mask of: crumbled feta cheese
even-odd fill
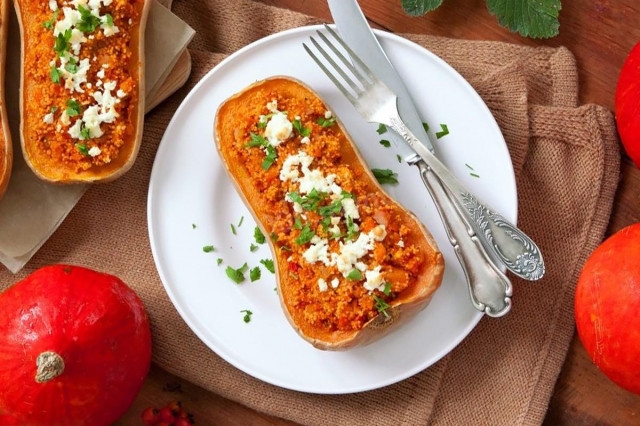
[[[61,75],[65,81],[65,88],[70,90],[70,92],[78,92],[83,93],[84,91],[81,87],[82,84],[87,82],[87,72],[90,67],[89,59],[83,59],[78,62],[76,57],[77,72],[72,73],[66,69],[66,66],[69,61],[67,57],[60,57],[61,65],[57,68]]]
[[[104,78],[105,77],[105,73],[104,69],[99,70],[96,74],[96,77],[100,79]]]
[[[49,6],[52,11],[54,11],[58,10],[57,0],[50,0],[49,2]]]
[[[96,87],[101,87],[103,84],[102,80],[98,80],[96,83]]]
[[[61,132],[62,128],[61,124],[58,123],[56,127],[56,131],[59,133]]]
[[[82,121],[83,120],[79,119],[75,121],[74,125],[69,128],[68,133],[73,139],[78,139],[83,140],[84,138],[81,133],[81,129]]]
[[[301,117],[297,115],[297,116],[294,117],[295,120],[301,120]]]
[[[404,241],[403,240],[399,240],[401,241],[398,241],[397,246],[401,247],[405,247]]]
[[[316,235],[312,238],[311,243],[309,247],[302,255],[307,262],[312,264],[318,261],[322,261],[327,266],[330,262],[328,255],[328,240],[325,238],[321,238]]]
[[[325,119],[330,119],[332,116],[332,112],[329,110],[327,110],[324,115]]]
[[[338,278],[334,278],[331,282],[332,289],[333,287],[334,289],[338,287],[340,282]]]
[[[53,124],[54,120],[54,115],[53,113],[49,113],[45,115],[43,119],[43,122],[47,124]]]
[[[299,213],[298,214],[303,212],[303,208],[302,207],[299,203],[295,202],[293,204],[293,209],[295,213]]]
[[[265,137],[272,146],[275,147],[279,145],[287,139],[291,137],[293,130],[293,126],[285,114],[280,113],[276,113],[270,119],[265,129]]]
[[[95,157],[101,154],[101,150],[98,146],[94,146],[88,150],[88,154],[92,157]]]
[[[272,101],[267,103],[266,106],[266,107],[269,111],[273,113],[277,113],[279,112],[277,108],[277,101],[278,100],[274,99]]]
[[[60,121],[63,125],[68,126],[70,125],[70,120],[69,116],[66,111],[65,109],[61,114]]]
[[[81,44],[87,41],[87,40],[82,31],[75,28],[71,32],[71,36],[69,42],[71,49],[76,56],[80,53]]]
[[[87,82],[86,84],[86,88],[91,89],[93,85],[91,84],[93,83]]]
[[[302,144],[309,144],[310,142],[310,138],[306,136],[302,138],[301,141]]]
[[[302,194],[307,194],[314,190],[324,192],[329,192],[332,182],[333,184],[336,177],[335,173],[325,176],[319,169],[314,169],[307,172],[303,171],[304,174],[302,178],[299,179],[299,183],[300,187],[299,192]]]
[[[383,241],[387,234],[385,225],[378,225],[372,229],[369,233],[370,237],[374,239],[376,241]]]
[[[354,200],[351,198],[345,198],[342,202],[342,207],[345,214],[345,216],[349,216],[353,219],[359,219],[360,217],[359,212],[356,205],[355,204]]]
[[[103,30],[103,34],[107,37],[109,37],[119,33],[119,29],[117,26],[113,25],[109,25],[105,23],[101,24],[100,26]]]
[[[57,21],[54,27],[53,33],[56,38],[59,34],[64,32],[77,24],[81,19],[81,15],[79,11],[68,7],[63,7],[62,10],[63,10],[64,18]]]
[[[297,152],[299,153],[288,156],[283,163],[282,168],[280,172],[280,180],[284,182],[288,180],[297,181],[300,175],[299,173],[298,166],[301,166],[303,173],[309,170],[309,167],[313,161],[313,157],[310,156],[303,151]]]
[[[333,225],[338,225],[340,221],[340,217],[332,216],[330,219],[330,223]]]
[[[328,290],[328,286],[326,281],[324,279],[320,278],[319,280],[318,278],[318,285],[320,292],[324,292]]]
[[[362,262],[356,262],[354,266],[355,266],[355,268],[363,272],[367,270],[367,265]]]
[[[115,90],[115,89],[117,82],[115,81],[111,81],[104,84],[105,90]]]
[[[366,280],[363,285],[366,290],[372,291],[379,287],[383,284],[383,278],[381,272],[381,266],[379,265],[372,270],[370,270],[365,272],[365,276]]]
[[[109,68],[109,64],[105,64],[107,63],[103,64],[102,63],[102,68],[107,69]]]

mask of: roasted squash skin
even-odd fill
[[[0,0],[0,200],[5,192],[9,182],[12,168],[13,156],[12,141],[8,122],[4,91],[6,51],[7,35],[8,25],[9,19],[8,14],[9,0]]]
[[[90,8],[95,2],[77,5],[60,1],[14,0],[21,35],[21,48],[20,133],[22,152],[27,164],[40,179],[54,183],[90,183],[111,181],[121,176],[132,167],[139,150],[142,136],[145,98],[144,77],[144,35],[151,0],[113,0],[103,4],[99,2],[98,20],[91,23]],[[82,12],[90,17],[79,22],[71,16]],[[84,114],[93,108],[97,113],[89,117]],[[111,97],[111,106],[104,100]]]
[[[441,282],[444,271],[443,257],[430,233],[416,217],[389,197],[378,183],[342,125],[319,95],[301,82],[288,77],[277,76],[253,84],[225,101],[217,110],[213,131],[215,144],[226,171],[262,231],[266,235],[274,258],[280,303],[288,320],[298,334],[317,348],[325,350],[343,350],[370,343],[398,327],[427,306]],[[304,209],[292,202],[294,183],[288,180],[285,170],[294,158],[313,158],[307,171],[301,166],[302,174],[319,169],[331,183],[333,174],[342,196],[319,192],[320,206],[310,206],[303,201]],[[284,114],[294,129],[272,149],[249,142],[272,140],[271,121],[276,114]],[[348,273],[336,258],[344,259],[345,246],[357,245],[361,238],[370,244],[369,251],[353,262],[353,270]],[[322,217],[331,206],[350,197],[359,210],[356,221],[349,219],[346,206]],[[334,260],[318,260],[309,254],[314,245],[328,244],[328,253]],[[342,215],[333,235],[322,222]],[[376,266],[384,281],[375,287],[366,287],[377,277]],[[272,150],[277,155],[268,168],[264,163]],[[314,239],[304,238],[306,234],[315,234]],[[315,194],[307,192],[307,201]],[[300,183],[300,195],[305,194]]]

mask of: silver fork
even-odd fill
[[[512,285],[499,266],[504,265],[526,279],[539,279],[544,273],[544,264],[537,246],[523,233],[503,218],[489,209],[480,201],[426,148],[420,143],[403,122],[398,113],[396,95],[383,83],[370,70],[332,29],[325,25],[326,29],[348,54],[357,66],[353,66],[328,38],[318,30],[317,35],[342,63],[341,67],[314,37],[310,37],[311,42],[325,60],[352,90],[347,89],[309,47],[303,42],[304,48],[321,69],[367,121],[386,125],[400,135],[415,151],[416,155],[407,159],[407,163],[418,167],[422,180],[433,198],[449,238],[466,276],[472,303],[476,308],[490,316],[498,317],[507,313],[511,308]]]

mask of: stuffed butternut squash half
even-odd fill
[[[253,84],[219,106],[214,125],[214,139],[223,162],[233,182],[265,234],[269,236],[277,270],[278,293],[285,315],[298,333],[317,348],[328,350],[342,350],[369,343],[400,325],[426,306],[441,282],[444,270],[444,260],[431,235],[412,213],[405,210],[382,190],[342,126],[319,96],[300,82],[284,77],[276,77]]]
[[[134,164],[141,141],[144,111],[144,34],[150,0],[15,0],[22,41],[22,64],[20,105],[21,119],[21,145],[26,162],[39,178],[56,183],[81,183],[113,180],[123,174]]]
[[[9,21],[8,12],[9,0],[0,0],[0,199],[4,194],[9,182],[12,168],[13,158],[12,142],[9,128],[4,96],[5,67],[7,30]]]

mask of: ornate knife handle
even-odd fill
[[[541,252],[535,243],[525,234],[515,226],[498,214],[494,212],[475,196],[450,172],[446,166],[417,139],[401,120],[399,116],[390,119],[389,126],[401,136],[415,151],[440,181],[453,200],[458,211],[466,217],[473,228],[477,237],[492,259],[498,265],[503,265],[517,276],[527,280],[537,280],[543,277],[545,271],[545,267]]]

